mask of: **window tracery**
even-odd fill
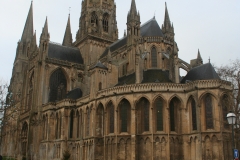
[[[156,47],[152,47],[151,54],[151,61],[152,67],[157,67],[157,52]]]
[[[213,108],[212,103],[212,99],[210,94],[207,94],[204,100],[205,106],[205,115],[206,125],[206,129],[213,129],[213,114],[212,110]]]
[[[163,131],[163,103],[162,99],[158,98],[157,98],[155,102],[156,116],[156,125],[157,131]]]
[[[129,102],[125,99],[123,100],[119,103],[120,115],[120,131],[123,132],[128,132],[128,126],[130,122],[129,123],[130,117],[130,106]]]
[[[109,16],[106,12],[103,16],[102,24],[103,26],[103,30],[104,32],[108,32],[108,22]]]
[[[49,101],[52,102],[60,100],[64,98],[65,98],[66,94],[67,82],[66,78],[62,70],[60,68],[58,69],[54,72],[52,74],[50,78],[50,88]]]

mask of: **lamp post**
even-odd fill
[[[227,115],[226,117],[228,121],[229,124],[232,125],[232,145],[233,159],[235,159],[234,154],[234,147],[235,149],[234,144],[235,144],[234,141],[234,125],[236,120],[236,116],[231,110]]]

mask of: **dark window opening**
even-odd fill
[[[104,32],[108,32],[108,19],[109,17],[107,13],[106,12],[103,16],[102,24],[103,26],[103,30]]]
[[[151,51],[151,61],[152,67],[157,67],[157,51],[155,47],[153,47]]]
[[[193,130],[197,130],[197,121],[196,108],[196,104],[193,98],[191,100],[192,116],[192,128]]]
[[[213,114],[212,110],[213,108],[212,103],[212,99],[210,94],[207,94],[205,98],[205,111],[206,125],[206,129],[213,129]]]
[[[163,131],[163,101],[159,98],[158,98],[155,103],[156,111],[156,121],[157,131]]]

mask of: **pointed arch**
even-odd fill
[[[193,130],[197,130],[197,110],[196,103],[193,97],[194,96],[190,96],[188,100],[188,106],[190,107],[188,107],[191,121],[191,129]]]
[[[86,109],[86,126],[85,124],[86,128],[86,136],[89,136],[90,130],[90,109],[88,106]]]
[[[104,135],[103,130],[104,132],[104,125],[103,127],[104,122],[103,124],[104,120],[104,108],[102,104],[103,103],[99,103],[98,108],[97,106],[96,117],[96,135],[98,136],[102,136]]]
[[[151,49],[151,67],[155,67],[153,68],[157,67],[157,50],[155,46],[154,45]]]
[[[125,99],[122,99],[118,105],[119,111],[119,131],[122,132],[128,132],[130,131],[131,117],[131,106],[129,102],[129,101],[124,98]]]
[[[21,138],[22,142],[21,141],[22,145],[22,154],[25,155],[27,154],[27,144],[28,130],[28,123],[25,121],[22,126],[21,134]]]
[[[178,111],[181,106],[181,102],[177,97],[173,97],[170,102],[169,105],[169,110],[170,114],[169,112],[170,118],[170,131],[175,131],[177,132],[179,128],[178,128],[180,124],[179,125],[180,121],[178,120],[179,118],[179,113]]]
[[[107,119],[108,117],[107,121],[108,125],[107,123],[108,129],[108,133],[114,133],[114,119],[115,115],[113,114],[115,114],[114,110],[114,106],[112,101],[109,101],[107,104],[107,108],[106,106],[107,112]]]
[[[204,103],[205,115],[205,119],[206,129],[212,129],[214,128],[213,121],[213,102],[212,102],[213,100],[211,94],[207,93],[204,97]]]
[[[154,115],[156,131],[163,131],[163,112],[164,112],[163,108],[164,104],[164,100],[160,97],[157,97],[154,102],[153,104],[154,106]]]
[[[109,26],[108,28],[109,24],[109,14],[108,13],[104,13],[103,16],[102,24],[103,28],[104,33],[105,32],[108,32]]]
[[[56,69],[51,75],[50,78],[49,88],[50,86],[49,101],[49,102],[53,102],[61,100],[64,98],[65,98],[67,89],[67,80],[65,75],[61,68]]]
[[[92,11],[91,18],[91,25],[94,27],[98,27],[98,17],[95,11],[93,13]]]
[[[74,124],[74,110],[71,110],[69,118],[69,138],[73,138]]]
[[[136,103],[137,119],[137,133],[139,133],[139,134],[145,131],[149,131],[149,112],[150,106],[149,108],[150,104],[149,102],[145,97],[141,97],[143,98],[140,98],[138,102]]]

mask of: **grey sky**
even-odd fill
[[[199,47],[204,63],[208,62],[209,57],[211,58],[211,62],[216,65],[227,64],[231,58],[233,60],[240,57],[240,0],[234,0],[181,0],[172,1],[167,1],[167,5],[171,21],[173,22],[175,31],[175,41],[177,42],[179,49],[179,57],[189,63],[191,58],[192,59],[196,58],[198,49]],[[31,2],[30,0],[0,0],[0,57],[0,79],[8,80],[10,79],[18,41],[21,37]],[[46,16],[48,17],[48,23],[51,41],[61,43],[63,38],[69,12],[69,7],[71,7],[71,27],[74,41],[78,27],[81,9],[81,4],[82,0],[34,0],[33,3],[34,25],[37,35],[37,42],[39,45],[39,39]],[[150,0],[146,1],[140,0],[136,0],[137,9],[140,13],[142,24],[149,20],[155,15],[156,19],[161,27],[163,22],[165,7],[165,0]],[[120,39],[123,35],[126,26],[127,14],[130,8],[131,0],[115,0],[117,7],[117,19]]]

